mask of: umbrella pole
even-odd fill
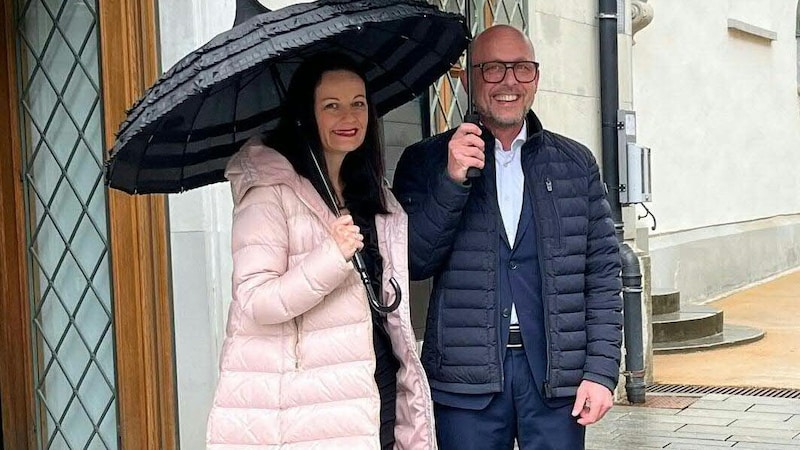
[[[399,284],[392,276],[389,280],[396,294],[395,300],[391,305],[385,306],[380,302],[374,290],[368,273],[366,268],[366,264],[360,252],[356,251],[352,259],[352,262],[365,288],[370,306],[379,313],[387,314],[396,310],[401,302],[402,296]],[[319,162],[317,157],[310,144],[306,140],[306,145],[316,170],[319,176],[333,211],[336,217],[341,217],[341,211],[339,210],[338,203]]]
[[[474,108],[473,101],[473,69],[471,43],[466,50],[465,64],[467,88],[467,111],[463,119],[464,123],[480,124],[480,119]],[[472,0],[465,0],[465,14],[466,24],[470,34],[472,34],[472,21],[473,17],[472,4]],[[477,178],[481,176],[481,170],[475,167],[469,167],[466,175],[468,179]]]
[[[308,142],[306,142],[307,149],[310,155],[316,171],[319,176],[327,198],[327,200],[332,207],[333,212],[337,218],[341,216],[337,201],[332,189],[329,184],[322,168],[315,153]],[[298,128],[301,126],[298,122]]]

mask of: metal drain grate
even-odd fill
[[[767,388],[753,387],[708,386],[702,386],[671,384],[657,384],[646,387],[647,393],[684,394],[713,394],[736,395],[762,397],[796,399],[800,399],[800,389]]]
[[[627,406],[634,407],[669,409],[684,409],[690,406],[702,397],[698,396],[665,395],[664,395],[661,394],[657,395],[647,395],[644,403],[637,404],[631,403],[623,403]]]

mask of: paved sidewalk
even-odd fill
[[[674,397],[670,399],[692,404],[682,408],[660,408],[616,405],[599,424],[590,427],[587,432],[587,450],[687,449],[710,450],[721,448],[782,450],[787,449],[800,450],[800,399],[784,399],[774,398],[710,394],[696,398]]]
[[[800,388],[800,326],[797,321],[800,316],[800,270],[733,294],[709,305],[723,310],[725,323],[745,325],[763,329],[766,334],[762,340],[744,345],[712,350],[680,354],[656,355],[653,360],[655,383],[715,386],[736,386],[786,388]]]

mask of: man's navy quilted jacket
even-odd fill
[[[622,327],[618,245],[597,163],[588,149],[574,141],[543,129],[537,117],[531,111],[527,116],[529,137],[522,149],[522,167],[533,195],[544,300],[550,337],[548,387],[545,393],[549,398],[574,395],[582,379],[594,381],[614,390],[618,379]],[[446,173],[447,145],[453,130],[422,141],[406,149],[397,167],[394,183],[395,194],[409,214],[410,268],[411,279],[435,278],[429,306],[423,350],[421,359],[429,377],[441,390],[466,393],[487,393],[500,391],[502,373],[497,328],[499,322],[495,294],[499,215],[496,202],[485,201],[484,182],[464,186],[451,181]],[[492,161],[494,138],[484,133],[488,164]],[[444,307],[444,298],[459,299],[456,307]],[[458,342],[453,346],[445,345],[441,336],[446,333],[450,342]],[[487,329],[488,333],[469,333],[475,327]]]

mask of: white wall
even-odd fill
[[[655,11],[654,22],[637,34],[634,56],[635,100],[639,123],[639,140],[653,148],[653,207],[659,218],[658,234],[719,224],[745,221],[800,212],[800,178],[796,169],[800,163],[800,109],[795,71],[797,62],[795,32],[796,1],[784,0],[649,0]],[[742,20],[777,32],[778,39],[772,42],[727,29],[727,18]]]
[[[637,34],[633,54],[635,107],[639,124],[639,141],[653,149],[653,210],[658,218],[658,229],[650,238],[654,286],[681,289],[684,300],[695,302],[715,298],[724,293],[800,265],[800,175],[800,106],[796,76],[798,56],[795,34],[797,1],[793,0],[649,0],[655,11],[653,22]],[[777,39],[772,41],[728,28],[728,19],[735,19],[777,33]]]
[[[218,357],[230,293],[230,228],[232,204],[228,184],[223,183],[175,195],[169,195],[170,232],[175,324],[176,367],[180,442],[183,449],[205,449],[205,426],[218,374]],[[183,56],[203,44],[216,34],[230,28],[233,22],[235,0],[164,0],[159,3],[160,35],[162,68],[166,70]]]
[[[561,2],[539,0],[532,2],[530,34],[536,50],[536,58],[540,63],[540,76],[539,89],[533,108],[546,128],[574,139],[589,147],[600,161],[601,142],[600,133],[599,64],[598,53],[597,2],[588,0]]]
[[[594,0],[560,2],[549,0],[532,0],[531,4],[532,16],[530,35],[536,49],[536,56],[541,65],[541,78],[534,108],[546,128],[577,140],[590,148],[600,163],[601,155],[601,130],[600,110],[598,2]],[[620,62],[620,108],[631,108],[632,94],[630,82],[630,21],[627,13],[619,18],[625,32],[618,34],[618,47]]]

